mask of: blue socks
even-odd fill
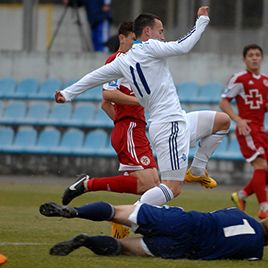
[[[74,209],[78,212],[78,215],[76,217],[90,220],[95,221],[106,221],[104,220],[110,221],[114,216],[114,212],[115,214],[114,208],[111,204],[104,202],[94,202]]]

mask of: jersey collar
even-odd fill
[[[141,44],[143,42],[140,40],[135,40],[134,39],[133,44]]]

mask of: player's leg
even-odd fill
[[[267,162],[267,158],[265,150],[266,146],[265,141],[267,141],[266,136],[267,135],[263,135],[261,131],[253,126],[251,126],[251,133],[246,137],[237,133],[237,137],[240,147],[242,153],[246,160],[252,164],[254,170],[253,175],[249,183],[242,189],[237,192],[232,193],[231,197],[236,206],[244,211],[247,197],[254,193],[255,193],[259,203],[260,207],[258,214],[259,217],[262,218],[268,217],[268,207],[266,187],[266,179],[268,167]]]
[[[147,191],[141,196],[140,201],[144,203],[156,205],[161,205],[169,201],[181,193],[183,183],[188,163],[189,141],[189,131],[186,122],[167,122],[169,123],[151,124],[149,131],[151,139],[155,147],[157,156],[159,169],[161,174],[162,182],[158,186],[154,187]]]
[[[212,155],[215,150],[224,137],[228,132],[230,124],[230,120],[228,115],[224,113],[220,112],[210,111],[199,111],[195,112],[187,113],[187,120],[189,125],[191,136],[191,141],[190,139],[191,147],[195,145],[198,140],[199,142],[199,146],[193,160],[190,168],[187,172],[185,180],[188,182],[192,182],[195,181],[199,182],[204,186],[208,188],[213,188],[217,185],[216,181],[209,177],[206,171],[207,164],[209,159]]]

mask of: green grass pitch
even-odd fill
[[[0,178],[0,252],[8,257],[8,263],[3,267],[12,268],[62,268],[106,267],[113,268],[136,267],[170,268],[174,267],[178,268],[197,267],[205,268],[220,267],[239,267],[243,268],[250,267],[267,267],[268,261],[268,248],[265,249],[264,260],[256,262],[223,260],[219,261],[166,260],[155,258],[127,257],[128,256],[110,257],[100,257],[95,255],[88,250],[83,248],[76,251],[65,257],[50,256],[48,253],[49,248],[54,244],[60,241],[68,239],[77,234],[83,232],[94,235],[103,234],[105,235],[110,234],[110,224],[105,222],[101,223],[96,223],[84,220],[74,219],[47,218],[39,214],[39,205],[44,202],[49,201],[60,202],[60,198],[63,191],[70,181],[62,182],[60,178],[52,182],[38,178],[31,181],[20,182]],[[202,188],[197,185],[193,186],[185,185],[183,194],[168,204],[173,205],[182,206],[186,210],[193,210],[209,211],[231,206],[230,195],[231,191],[238,187],[228,188],[220,186],[217,189],[209,190]],[[116,204],[126,204],[135,202],[138,197],[134,195],[100,192],[85,194],[73,201],[72,205],[81,205],[88,202],[104,200]],[[251,197],[248,203],[248,214],[255,216],[258,208],[255,197]]]

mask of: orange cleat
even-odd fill
[[[243,211],[245,211],[246,205],[246,201],[242,199],[239,198],[238,193],[239,192],[235,192],[231,194],[231,199],[237,208],[238,208]]]
[[[257,216],[261,219],[263,219],[268,218],[268,211],[260,210],[259,210],[257,214]]]
[[[212,178],[210,178],[206,170],[205,173],[203,176],[195,176],[191,174],[190,169],[188,169],[185,175],[185,176],[184,180],[189,183],[196,182],[200,183],[203,186],[207,188],[215,188],[217,186],[217,182]]]
[[[0,255],[0,265],[2,265],[6,263],[7,261],[7,257],[1,254]]]

